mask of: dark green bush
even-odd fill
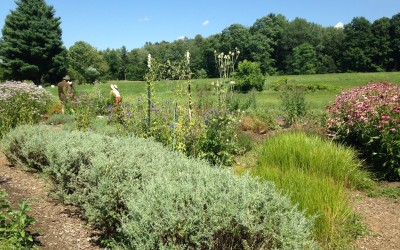
[[[2,144],[8,157],[46,159],[48,160],[35,162],[53,177],[64,199],[83,208],[87,219],[100,228],[109,238],[113,246],[131,249],[265,249],[269,248],[290,249],[311,249],[317,247],[311,237],[311,222],[297,208],[292,206],[287,198],[280,195],[271,183],[262,183],[246,175],[237,177],[228,169],[211,167],[206,161],[190,159],[179,153],[170,151],[157,142],[132,137],[122,138],[113,138],[88,132],[73,132],[57,131],[44,126],[24,126],[16,129],[5,137]],[[31,141],[40,141],[43,148],[38,150],[31,146]],[[11,145],[18,145],[15,150],[11,149]],[[28,138],[25,131],[31,131]]]

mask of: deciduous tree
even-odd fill
[[[392,69],[398,71],[400,71],[400,12],[392,17],[390,21],[391,25],[390,27],[391,45],[393,51],[392,52],[393,64]]]
[[[293,51],[291,72],[289,73],[298,74],[315,74],[317,70],[317,62],[316,53],[314,48],[311,44],[307,43],[303,43],[295,48],[294,49]]]
[[[372,67],[371,63],[371,59],[372,51],[371,45],[373,38],[371,28],[371,24],[366,18],[362,17],[353,18],[352,22],[344,26],[344,32],[345,36],[344,41],[344,49],[343,62],[342,66],[348,71],[359,72],[365,72],[370,71]]]
[[[373,70],[378,71],[387,71],[392,60],[391,56],[392,50],[391,44],[390,29],[390,19],[386,17],[377,20],[372,23],[371,29],[373,37],[371,43],[371,57]]]
[[[71,73],[72,77],[81,81],[91,83],[92,79],[92,72],[94,72],[93,68],[99,73],[99,77],[105,77],[108,70],[108,65],[103,55],[98,52],[96,48],[85,42],[79,41],[70,47],[68,55],[70,64],[69,72],[75,72]]]

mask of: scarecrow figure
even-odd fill
[[[121,97],[119,92],[118,89],[117,85],[115,85],[111,84],[111,88],[110,95],[111,99],[113,102],[114,103],[119,104],[121,101]]]

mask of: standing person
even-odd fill
[[[111,88],[110,95],[113,102],[117,104],[121,102],[121,97],[119,92],[118,89],[117,85],[115,85],[111,84]]]
[[[61,111],[63,115],[64,113],[64,103],[66,99],[70,99],[74,98],[75,92],[72,82],[69,76],[67,75],[64,77],[63,77],[62,81],[57,84],[58,88],[58,92],[59,98],[62,103],[62,109]]]

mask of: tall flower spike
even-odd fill
[[[188,51],[187,50],[186,55],[187,62],[189,65],[190,61],[190,52]]]
[[[148,54],[148,61],[147,59],[148,64],[148,68],[151,69],[151,54]]]

